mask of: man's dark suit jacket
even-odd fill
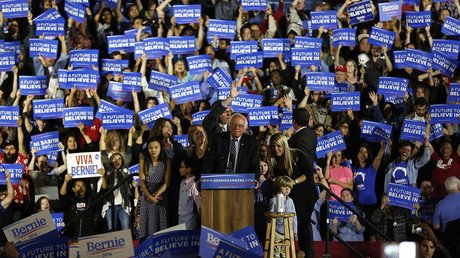
[[[316,132],[312,129],[309,127],[304,127],[304,128],[300,130],[291,136],[291,137],[288,141],[289,145],[291,148],[295,148],[300,150],[305,154],[313,161],[316,157],[316,149],[317,139]]]
[[[206,155],[202,165],[202,173],[207,174],[224,174],[227,166],[230,144],[230,132],[224,132],[216,135],[212,144],[211,149]],[[257,179],[258,178],[259,172],[259,165],[258,144],[256,139],[252,136],[243,133],[239,142],[239,148],[237,157],[235,173],[255,173]]]
[[[221,125],[220,127],[219,121],[219,117],[225,112],[227,108],[226,108],[220,103],[211,109],[211,111],[205,117],[202,123],[202,125],[204,128],[208,136],[209,141],[211,144],[214,140],[214,139],[217,134],[222,132]]]

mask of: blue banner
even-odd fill
[[[291,48],[291,65],[294,66],[298,65],[305,66],[315,65],[319,66],[320,64],[320,49],[313,49],[295,48]]]
[[[49,153],[56,152],[60,151],[59,145],[60,141],[59,139],[59,135],[57,131],[52,131],[54,132],[49,132],[41,134],[31,136],[30,149],[35,148],[37,148],[38,152],[37,150],[36,156],[38,156]]]
[[[367,141],[372,142],[379,143],[383,141],[387,142],[391,135],[392,131],[392,126],[384,123],[380,123],[371,121],[363,120],[361,128],[360,138]]]
[[[406,51],[394,51],[393,54],[393,64],[395,69],[404,69],[406,56],[407,55]]]
[[[201,179],[201,189],[207,189],[205,190],[214,189],[253,189],[255,186],[255,175],[250,173],[248,174],[202,174]]]
[[[19,106],[0,106],[0,126],[13,127],[18,127],[19,112]]]
[[[186,134],[182,134],[184,135],[175,135],[174,138],[177,142],[181,144],[184,149],[187,149],[189,146],[188,135]]]
[[[24,165],[22,164],[1,164],[0,162],[0,185],[6,185],[5,170],[8,170],[10,174],[10,180],[13,185],[18,185],[20,181],[23,177],[24,169]]]
[[[188,82],[171,86],[169,89],[169,93],[171,97],[171,100],[175,100],[177,104],[182,104],[188,102],[202,99],[202,95],[200,89],[200,83],[197,81],[190,81],[192,82]]]
[[[68,1],[65,1],[65,11],[66,13],[69,18],[73,18],[76,22],[84,23],[85,21],[86,11],[84,6],[80,4],[75,4]]]
[[[180,37],[177,36],[173,37],[168,37],[170,50],[173,54],[193,54],[196,49],[196,40],[194,36],[186,36]]]
[[[387,49],[390,50],[396,37],[396,33],[392,31],[389,31],[375,27],[373,27],[370,34],[368,41],[369,44],[380,47],[387,45]]]
[[[69,71],[65,69],[58,69],[57,77],[58,77],[59,88],[66,89],[70,89],[67,86],[67,79],[68,73]]]
[[[41,119],[41,120],[58,119],[62,119],[63,117],[64,101],[63,97],[58,99],[33,100],[32,102],[33,106],[33,114],[34,120]]]
[[[99,75],[99,71],[91,69],[85,68],[87,69],[80,69],[70,70],[66,72],[67,74],[67,80],[66,85],[60,86],[65,89],[69,89],[75,86],[79,89],[97,88],[98,86],[99,81],[100,77]]]
[[[12,71],[12,69],[16,62],[16,57],[14,52],[2,52],[4,53],[0,53],[0,72],[3,72]]]
[[[409,81],[406,79],[394,77],[381,77],[379,78],[378,87],[378,94],[386,94],[400,96],[404,96],[408,86]]]
[[[213,257],[222,238],[226,236],[225,234],[219,232],[209,228],[202,226],[201,229],[200,237],[199,254],[200,257]]]
[[[36,20],[34,21],[35,25],[35,36],[39,36],[41,35],[48,36],[52,36],[56,37],[60,35],[65,35],[65,23],[64,19],[58,19],[54,20]]]
[[[359,111],[360,109],[360,92],[347,92],[345,93],[332,93],[332,110],[333,112],[337,112],[346,111],[350,109],[354,111]]]
[[[131,35],[130,34],[126,35],[121,35],[107,36],[108,50],[109,54],[116,51],[123,51],[127,53],[131,53],[134,52],[134,44],[136,41],[135,35]]]
[[[286,58],[290,59],[290,55],[291,47],[290,39],[284,38],[280,38],[282,39],[262,39],[262,46],[263,54],[264,58],[278,58],[278,54],[282,54],[284,58]]]
[[[207,114],[209,114],[210,110],[205,110],[203,111],[197,112],[192,114],[192,119],[191,124],[194,125],[201,125],[203,121]]]
[[[268,5],[267,0],[241,0],[241,5],[244,11],[265,11]]]
[[[401,19],[401,12],[402,8],[401,7],[401,3],[398,1],[394,1],[392,2],[384,3],[380,3],[378,4],[379,14],[380,21],[391,21],[393,17],[396,17],[397,19]]]
[[[106,101],[102,99],[100,103],[99,107],[95,116],[96,118],[101,119],[102,119],[102,114],[104,113],[111,112],[115,112],[121,108],[117,106],[116,105]]]
[[[460,41],[456,40],[451,40],[433,39],[432,51],[436,51],[441,52],[446,55],[451,59],[457,60],[459,55],[460,49]]]
[[[17,247],[19,253],[19,257],[23,258],[30,257],[40,257],[46,255],[46,257],[63,258],[68,258],[68,244],[69,240],[65,238],[60,238],[56,230],[54,230],[46,234],[28,241],[19,243]]]
[[[342,134],[340,130],[327,134],[317,139],[316,154],[317,158],[321,158],[326,156],[327,152],[332,151],[330,152],[335,152],[340,151],[346,149],[346,147]]]
[[[207,81],[210,85],[212,87],[215,89],[222,87],[226,88],[230,88],[232,83],[232,78],[221,68],[219,68],[213,72],[207,79]]]
[[[251,67],[258,68],[262,68],[263,66],[263,53],[262,51],[250,54],[242,54],[237,56],[235,62],[235,69],[238,70],[245,68],[249,68]]]
[[[457,60],[450,59],[449,56],[437,51],[432,51],[433,56],[432,63],[432,67],[434,70],[438,70],[447,77],[452,78],[454,74],[454,73],[458,66],[460,62]]]
[[[261,106],[263,97],[260,95],[252,94],[248,94],[240,93],[231,103],[231,105],[235,112],[243,113],[247,113],[248,111],[247,110],[248,108],[259,107]]]
[[[414,12],[410,11],[406,11],[405,14],[406,21],[411,28],[424,28],[428,26],[431,26],[431,11],[420,11]]]
[[[197,74],[201,74],[205,72],[206,71],[212,72],[212,67],[211,56],[206,54],[203,55],[191,56],[186,57],[188,68],[189,73],[193,75]]]
[[[437,124],[432,124],[430,128],[430,141],[432,141],[439,138],[443,136],[443,125],[439,123],[435,123]]]
[[[65,226],[64,219],[64,213],[51,213],[52,218],[55,225],[56,227],[57,232]]]
[[[249,127],[258,126],[279,125],[278,108],[277,106],[261,106],[263,107],[250,108],[246,109],[248,110],[248,115]]]
[[[8,1],[3,1],[0,3],[1,7],[1,12],[3,13],[3,17],[6,18],[18,18],[27,17],[28,15],[29,7],[28,0],[10,0]]]
[[[313,49],[317,50],[321,49],[322,43],[322,39],[318,38],[306,37],[296,36],[294,40],[294,48]]]
[[[460,123],[459,117],[460,111],[460,105],[458,104],[439,104],[435,105],[431,105],[430,108],[431,124],[442,123],[451,123],[456,124]]]
[[[398,206],[404,208],[411,209],[409,210],[414,210],[414,204],[418,202],[420,197],[421,191],[420,189],[414,187],[403,185],[391,183],[388,186],[388,191],[387,195],[390,200],[389,204],[394,206]]]
[[[39,96],[43,96],[46,95],[46,91],[48,87],[47,82],[47,76],[43,75],[44,76],[26,76],[20,75],[19,78],[19,88],[22,96],[33,95]]]
[[[347,7],[347,11],[348,15],[350,18],[350,25],[354,25],[356,24],[374,20],[374,15],[373,13],[371,1],[361,1],[363,2],[358,2],[350,5]]]
[[[433,54],[429,53],[419,50],[412,49],[408,49],[404,52],[406,52],[405,66],[426,72],[431,68],[432,64]]]
[[[349,209],[339,202],[333,200],[329,200],[329,219],[332,219],[336,218],[340,221],[344,221],[342,222],[348,221],[350,217],[354,215]],[[354,206],[352,202],[347,202],[347,204],[353,208],[354,208]]]
[[[129,60],[124,60],[106,59],[101,59],[102,64],[101,71],[102,69],[101,75],[105,75],[111,73],[114,75],[119,75],[122,73],[123,69],[129,67]]]
[[[352,47],[356,46],[356,29],[354,28],[340,28],[342,29],[337,29],[333,30],[333,37],[332,39],[334,47],[338,47],[340,43],[343,46],[352,46]]]
[[[123,75],[122,87],[124,91],[129,91],[132,96],[131,91],[134,90],[137,92],[139,92],[141,91],[142,81],[142,73],[138,72],[124,72]]]
[[[198,23],[198,20],[201,15],[201,5],[173,5],[173,15],[176,19],[176,23],[180,25],[183,24]]]
[[[404,105],[404,97],[391,95],[384,95],[384,98],[385,102],[390,102],[394,104],[397,109],[402,109]]]
[[[308,86],[310,90],[315,91],[334,91],[335,87],[335,75],[334,73],[324,72],[309,72],[307,73],[306,74],[306,86]]]
[[[104,1],[107,7],[112,9],[116,9],[118,1],[119,0],[107,0],[105,1]]]
[[[200,243],[200,230],[177,230],[175,231],[171,231],[164,233],[152,235],[147,238],[136,247],[134,251],[136,257],[165,257],[166,253],[171,255],[167,257],[182,257],[182,255],[193,256],[197,256],[199,248],[201,248]]]
[[[258,41],[231,41],[230,44],[230,58],[234,60],[236,59],[238,55],[256,53],[258,50]]]
[[[233,40],[235,36],[236,32],[236,21],[219,20],[213,19],[209,19],[208,23],[209,27],[208,25],[207,37],[212,37],[216,36],[219,38],[228,39]]]
[[[453,102],[460,101],[460,83],[450,83],[449,88],[450,88],[449,91],[448,102]]]
[[[284,131],[285,130],[289,130],[287,129],[293,128],[292,122],[292,118],[293,114],[292,112],[284,112],[280,121],[280,130]]]
[[[54,8],[51,8],[49,9],[38,16],[34,18],[34,21],[39,20],[50,20],[63,19],[59,12]]]
[[[336,29],[337,27],[337,12],[334,10],[330,11],[310,12],[311,18],[311,26],[313,30],[319,29],[322,25],[325,29]]]
[[[141,58],[144,52],[144,42],[135,42],[134,47],[134,59],[137,60],[139,58]],[[148,55],[147,56],[149,59]]]
[[[57,58],[58,44],[59,44],[58,40],[53,40],[41,39],[33,38],[29,40],[29,56],[32,57],[37,57],[40,55],[43,57],[47,58],[56,59]]]
[[[424,138],[426,128],[426,124],[422,121],[405,119],[403,125],[400,138],[402,139],[423,142],[425,141]]]
[[[262,246],[256,234],[253,226],[249,226],[244,228],[234,232],[234,233],[230,234],[230,236],[241,240],[246,243],[247,247],[248,250],[253,253],[259,256],[263,256],[264,254]]]
[[[63,112],[64,112],[64,118],[63,120],[64,128],[76,128],[78,123],[83,123],[84,125],[91,126],[94,124],[94,108],[90,106],[80,106],[82,107],[77,107],[65,108]]]
[[[169,106],[167,103],[163,103],[148,109],[140,111],[138,114],[139,118],[143,124],[147,125],[150,129],[154,126],[155,122],[158,118],[164,117],[165,118],[172,119],[171,110],[170,112]]]
[[[70,2],[76,4],[80,4],[86,7],[89,7],[89,0],[67,0]]]
[[[447,16],[443,25],[441,29],[441,32],[445,34],[445,35],[452,36],[460,35],[460,21],[452,17],[448,16]]]
[[[170,48],[170,42],[169,38],[161,38],[158,37],[154,38],[147,38],[143,40],[143,44],[144,48],[143,49],[149,59],[160,58],[164,56],[168,55]]]
[[[103,128],[108,130],[123,129],[129,129],[133,126],[134,122],[134,113],[132,110],[128,110],[123,108],[119,108],[116,112],[106,112],[101,114],[102,118],[101,120]]]
[[[226,238],[222,238],[213,257],[213,258],[230,257],[263,257],[263,254],[262,256],[258,256],[253,253],[249,251],[244,247],[240,245],[233,243],[229,241],[228,242]],[[245,244],[244,242],[240,244]]]
[[[175,76],[164,73],[158,72],[153,70],[151,71],[149,87],[147,88],[154,90],[161,91],[165,90],[168,92],[170,87],[177,84],[179,79]]]
[[[4,42],[4,46],[5,52],[14,52],[15,54],[15,62],[19,62],[19,56],[21,53],[21,41],[12,41],[10,42]],[[5,56],[5,53],[0,53],[0,57],[4,57]],[[2,65],[1,67],[0,65],[0,69],[4,69],[9,66],[4,67],[4,65]],[[11,65],[9,70],[7,70],[7,71],[11,71],[11,69],[13,65]],[[6,71],[6,70],[0,70],[1,71]],[[6,54],[8,56],[11,54]]]
[[[98,67],[99,61],[99,50],[97,49],[86,49],[82,50],[74,50],[70,51],[70,56],[69,61],[70,65],[73,65],[73,68],[92,68],[92,66]]]
[[[107,96],[112,98],[114,100],[128,101],[132,101],[132,93],[123,89],[122,83],[113,81],[110,81],[108,87],[107,92]]]

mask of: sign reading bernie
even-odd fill
[[[67,155],[67,164],[68,170],[72,175],[73,178],[81,178],[98,177],[102,176],[96,171],[103,168],[101,160],[101,152],[85,152],[83,153],[73,153]]]

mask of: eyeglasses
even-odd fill
[[[231,123],[230,124],[231,127],[241,128],[245,128],[247,126],[245,124]]]

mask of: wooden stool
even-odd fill
[[[274,246],[283,246],[285,249],[285,254],[287,258],[296,258],[295,247],[294,231],[293,230],[292,219],[295,215],[295,213],[277,213],[267,212],[263,214],[267,217],[268,221],[266,232],[266,236],[264,250],[264,258],[272,258],[274,254]],[[284,226],[284,240],[280,243],[275,243],[275,237],[276,219],[278,218],[283,218]]]

